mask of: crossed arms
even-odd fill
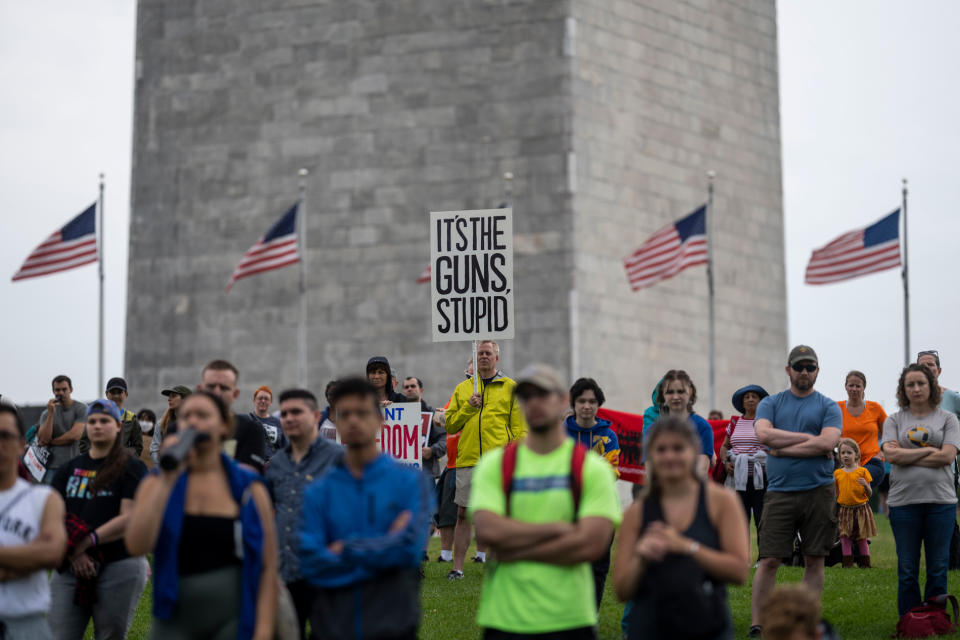
[[[37,442],[41,445],[45,446],[49,445],[58,446],[67,445],[80,439],[83,435],[86,423],[82,421],[75,422],[70,429],[59,436],[53,438],[53,424],[55,411],[48,408],[44,415],[37,432]]]
[[[534,561],[562,565],[572,565],[594,561],[604,554],[612,538],[614,529],[613,524],[609,519],[601,517],[585,517],[575,523],[557,522],[537,524],[522,522],[484,510],[478,510],[474,517],[477,541],[487,544],[501,562]]]
[[[761,443],[770,448],[770,454],[775,456],[804,457],[818,457],[831,455],[838,443],[841,435],[840,427],[827,426],[823,427],[820,434],[816,436],[808,433],[794,432],[775,428],[768,419],[758,419],[754,426],[757,438]]]
[[[953,462],[957,456],[957,448],[952,445],[946,444],[940,449],[930,446],[913,449],[907,449],[900,446],[899,442],[892,440],[883,444],[882,449],[888,462],[902,466],[917,466],[931,468],[940,468]]]
[[[0,582],[19,579],[37,570],[57,568],[62,563],[67,543],[67,537],[64,525],[65,504],[56,492],[50,492],[45,504],[42,516],[39,533],[31,542],[18,545],[0,546]]]

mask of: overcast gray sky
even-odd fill
[[[960,237],[958,164],[960,92],[954,81],[960,46],[955,30],[960,21],[960,4],[951,0],[927,0],[922,3],[886,0],[792,0],[778,2],[782,130],[790,341],[814,345],[821,357],[820,390],[840,400],[844,373],[852,367],[868,374],[868,396],[893,409],[895,384],[903,359],[902,297],[899,272],[892,271],[836,285],[813,287],[803,285],[803,271],[810,252],[845,231],[872,222],[899,206],[901,177],[910,179],[910,228],[913,348],[939,348],[945,361],[944,384],[960,388],[960,336],[955,329],[960,293],[954,285],[955,238]],[[36,0],[0,5],[0,74],[6,99],[0,102],[0,236],[5,240],[0,259],[2,361],[0,393],[24,402],[46,401],[52,376],[62,372],[72,376],[79,398],[96,396],[96,266],[14,284],[9,280],[31,249],[96,198],[98,172],[106,173],[107,265],[106,376],[122,374],[134,67],[135,1],[109,0],[82,4]]]

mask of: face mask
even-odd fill
[[[145,433],[150,431],[154,428],[154,424],[155,423],[143,421],[145,422],[140,422],[141,431]]]

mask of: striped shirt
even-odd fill
[[[763,448],[755,433],[753,419],[747,419],[741,416],[734,421],[732,418],[726,430],[726,433],[730,440],[730,451],[736,454],[742,454],[753,455]],[[753,462],[749,461],[749,473],[753,475]]]

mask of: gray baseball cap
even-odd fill
[[[544,364],[531,364],[522,371],[517,378],[517,391],[525,386],[533,386],[548,392],[565,393],[567,388],[558,372],[553,368]]]

